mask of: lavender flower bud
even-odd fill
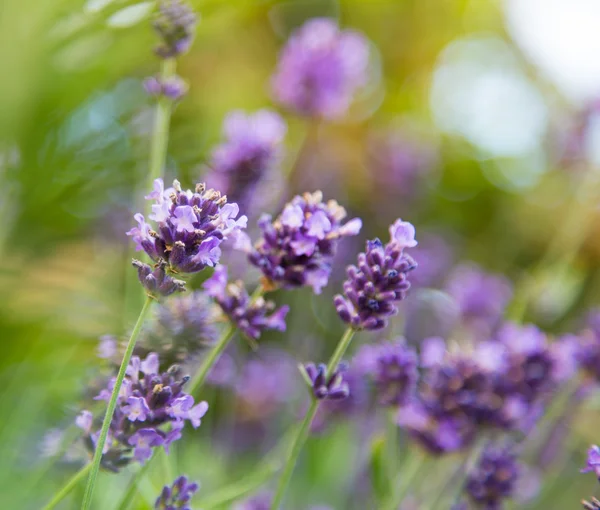
[[[285,122],[276,112],[264,109],[252,114],[247,114],[242,111],[234,111],[228,114],[224,121],[223,128],[223,134],[226,140],[213,150],[210,166],[212,171],[207,180],[216,186],[237,202],[246,202],[248,198],[253,192],[261,179],[281,160],[282,152],[282,143],[287,130]]]
[[[310,387],[313,395],[317,400],[342,400],[348,397],[349,393],[349,388],[347,383],[343,379],[343,374],[347,368],[345,365],[340,365],[327,377],[327,367],[323,364],[316,365],[312,363],[308,363],[301,368],[306,380]]]
[[[159,12],[153,24],[155,30],[161,39],[161,43],[155,49],[155,53],[160,57],[164,59],[173,58],[187,51],[192,43],[198,18],[189,5],[185,2],[181,0],[161,0],[159,3]]]
[[[191,510],[189,503],[193,495],[197,492],[199,485],[194,482],[188,482],[187,476],[180,476],[175,480],[171,486],[165,486],[162,491],[160,496],[156,500],[154,508],[157,510]]]
[[[362,223],[357,217],[342,225],[342,221],[346,216],[346,210],[333,200],[323,203],[322,193],[318,191],[295,197],[284,209],[274,222],[267,214],[260,219],[259,225],[263,232],[263,236],[250,251],[249,258],[250,262],[261,270],[270,286],[280,286],[284,288],[296,288],[306,285],[311,286],[317,295],[327,283],[331,272],[331,261],[340,238],[359,234]]]
[[[364,374],[368,375],[374,382],[378,399],[383,406],[397,406],[406,402],[414,391],[418,377],[418,358],[414,349],[406,346],[403,340],[388,342],[377,345],[364,345],[357,354],[354,363],[358,364]]]
[[[417,264],[411,257],[403,253],[404,248],[416,247],[414,227],[409,223],[398,220],[390,227],[390,242],[384,246],[379,239],[367,242],[366,252],[358,255],[358,266],[349,266],[347,272],[348,278],[344,283],[344,295],[335,295],[334,302],[338,314],[342,320],[356,329],[379,330],[387,326],[387,317],[397,314],[397,309],[394,303],[405,298],[410,285],[406,274],[416,268]]]
[[[150,458],[154,447],[164,446],[167,451],[170,444],[181,437],[181,431],[186,421],[190,422],[195,429],[201,425],[201,419],[209,407],[205,401],[194,405],[194,398],[183,391],[184,384],[189,380],[189,376],[181,376],[179,368],[175,367],[163,373],[159,373],[159,359],[155,353],[150,353],[143,362],[138,356],[133,356],[128,366],[104,448],[102,462],[103,467],[116,472],[133,460],[143,463]],[[94,450],[100,431],[92,432],[94,422],[92,414],[88,411],[83,411],[76,419],[76,425],[83,430],[86,445],[90,451]],[[101,391],[96,399],[109,401],[116,378],[112,378],[106,388]]]
[[[209,296],[213,297],[227,316],[246,336],[253,340],[257,340],[265,329],[285,331],[286,327],[285,318],[289,310],[289,306],[283,306],[276,310],[273,301],[268,301],[261,297],[252,301],[242,282],[227,284],[227,268],[219,265],[215,270],[214,275],[204,282],[204,288]]]
[[[502,508],[503,501],[513,496],[515,491],[520,470],[515,453],[509,447],[503,446],[499,447],[487,446],[482,455],[477,466],[467,477],[465,490],[472,502],[479,508],[490,510]]]
[[[165,269],[166,264],[162,261],[157,264],[154,268],[136,259],[132,259],[132,264],[138,271],[138,276],[139,280],[149,295],[154,297],[163,296],[167,296],[176,292],[185,290],[185,281],[174,279],[170,276],[166,274]]]
[[[180,99],[187,93],[188,87],[187,83],[180,76],[172,76],[162,80],[160,77],[150,77],[145,79],[143,85],[147,94],[154,98],[163,97],[176,101]]]
[[[357,90],[366,84],[368,77],[369,54],[368,41],[360,34],[353,31],[339,29],[333,20],[323,18],[310,20],[293,33],[280,55],[278,66],[272,81],[273,92],[276,99],[286,107],[302,115],[331,119],[343,116],[347,111]]]
[[[246,215],[238,217],[239,209],[236,203],[227,203],[227,198],[213,189],[206,190],[204,185],[197,185],[195,192],[182,190],[178,181],[174,181],[173,188],[165,190],[162,179],[156,179],[154,183],[154,191],[145,198],[155,200],[150,217],[156,224],[155,230],[145,220],[144,216],[138,213],[134,217],[139,225],[126,232],[135,240],[137,250],[144,250],[155,263],[174,273],[194,273],[217,264],[221,255],[220,244],[230,237],[236,238],[247,223]],[[156,276],[146,283],[148,271],[144,264],[137,263],[142,284],[152,292],[152,286],[158,287]]]

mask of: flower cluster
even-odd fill
[[[503,501],[511,497],[515,490],[519,476],[519,468],[516,455],[509,446],[487,446],[473,471],[468,474],[465,490],[472,502],[479,508],[486,510],[500,510],[503,506]]]
[[[309,363],[300,368],[304,375],[315,399],[320,400],[342,400],[348,397],[349,393],[349,386],[343,379],[343,374],[348,367],[342,364],[335,369],[329,376],[327,373],[327,367],[323,364],[316,365],[312,363]]]
[[[143,85],[146,92],[149,96],[156,98],[161,97],[165,97],[174,101],[181,99],[186,93],[188,89],[187,83],[177,75],[166,78],[162,78],[158,76],[149,77],[144,80]]]
[[[367,82],[369,59],[369,49],[367,40],[361,35],[352,31],[341,31],[332,19],[314,19],[309,21],[292,35],[280,55],[278,67],[272,81],[274,95],[280,103],[302,115],[332,119],[343,116],[347,111],[357,90]]]
[[[212,189],[207,190],[203,184],[197,185],[194,193],[190,190],[183,191],[178,181],[174,181],[173,187],[165,190],[162,179],[156,179],[154,183],[154,191],[145,198],[155,200],[150,217],[156,224],[156,231],[146,222],[144,216],[139,213],[134,216],[139,225],[126,232],[135,241],[137,250],[144,250],[156,264],[162,275],[168,270],[173,273],[195,273],[207,267],[216,265],[221,255],[220,244],[229,237],[236,237],[247,224],[246,216],[238,217],[239,209],[236,203],[227,203],[227,197]],[[140,279],[148,291],[163,294],[159,285],[150,288],[146,281],[149,266],[136,262],[140,275]],[[166,276],[163,280],[167,281],[171,278]]]
[[[137,355],[132,357],[118,397],[117,404],[110,426],[108,438],[104,447],[102,463],[105,468],[115,471],[132,461],[131,450],[134,459],[142,463],[151,457],[153,447],[164,446],[166,450],[172,442],[180,438],[185,421],[189,421],[195,429],[200,426],[201,420],[208,408],[208,404],[204,402],[194,405],[194,398],[183,391],[184,384],[189,380],[189,376],[182,376],[178,367],[173,367],[167,372],[159,373],[159,359],[155,353],[150,353],[143,362]],[[92,431],[94,423],[92,413],[84,410],[77,418],[76,423],[85,433],[86,446],[93,452],[100,431]],[[107,388],[101,391],[95,399],[109,401],[116,379],[112,377]]]
[[[331,260],[335,253],[337,243],[341,237],[357,235],[362,225],[361,219],[356,218],[342,224],[346,214],[346,210],[333,200],[323,203],[322,193],[318,191],[295,197],[284,209],[274,222],[269,214],[262,216],[258,224],[262,230],[262,236],[250,251],[249,256],[250,262],[261,270],[270,286],[280,286],[284,288],[295,288],[307,285],[312,287],[315,293],[320,293],[322,288],[327,284],[331,271]]]
[[[161,39],[161,44],[155,48],[156,55],[164,59],[173,58],[187,51],[192,43],[198,18],[196,14],[187,3],[181,0],[161,0],[159,3],[159,12],[153,24],[154,28]]]
[[[197,492],[199,485],[194,482],[189,482],[186,476],[180,476],[175,480],[171,486],[165,486],[155,503],[155,510],[191,510],[189,503],[193,495]]]
[[[398,313],[394,303],[405,298],[410,285],[406,274],[416,268],[417,264],[410,256],[404,253],[404,249],[416,246],[415,229],[410,223],[397,220],[390,228],[391,241],[385,247],[379,239],[367,241],[366,252],[358,255],[358,266],[349,266],[347,272],[348,278],[344,283],[345,296],[335,295],[334,302],[337,312],[341,319],[356,329],[378,330],[386,326],[388,317]]]
[[[250,339],[257,340],[265,329],[272,329],[285,332],[286,327],[285,318],[289,310],[289,306],[282,306],[276,310],[274,302],[265,300],[262,296],[252,299],[248,294],[242,282],[228,283],[227,278],[227,268],[223,266],[218,266],[211,277],[204,282],[204,288],[209,296],[213,297],[230,320]]]
[[[224,122],[223,133],[227,140],[213,150],[210,166],[212,171],[207,180],[213,186],[219,189],[237,202],[244,202],[254,190],[258,182],[279,162],[282,152],[282,144],[287,128],[284,120],[275,112],[268,110],[260,110],[254,114],[248,115],[241,111],[236,111],[229,113]]]
[[[414,391],[418,378],[418,356],[414,349],[407,346],[402,339],[394,342],[387,342],[376,345],[366,345],[362,347],[355,357],[355,362],[361,371],[373,381],[380,404],[384,406],[397,406],[405,403]]]
[[[162,367],[168,367],[177,363],[182,363],[199,354],[216,341],[219,331],[216,324],[217,308],[205,293],[196,291],[188,294],[175,296],[155,306],[152,320],[144,327],[141,337],[136,346],[134,353],[140,355],[146,355],[150,352],[156,352],[159,356]]]

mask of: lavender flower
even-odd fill
[[[136,259],[132,259],[132,264],[138,271],[138,279],[146,291],[150,296],[166,296],[185,290],[185,282],[171,277],[166,272],[167,265],[165,261],[159,261],[154,268]]]
[[[310,20],[293,33],[280,55],[278,66],[271,82],[275,98],[282,104],[301,115],[330,119],[339,118],[346,113],[357,90],[366,84],[368,76],[369,54],[368,42],[360,33],[346,30],[341,31],[333,20],[323,18]]]
[[[487,446],[483,453],[475,470],[468,475],[466,483],[466,491],[469,497],[478,508],[489,510],[500,510],[503,506],[503,502],[514,494],[520,470],[515,453],[508,446]]]
[[[327,377],[327,367],[323,364],[316,365],[312,363],[309,363],[300,368],[303,373],[315,399],[320,400],[342,400],[349,396],[349,389],[348,384],[343,381],[343,374],[347,368],[345,365],[340,365]]]
[[[215,342],[219,334],[219,330],[216,324],[217,316],[217,309],[206,294],[198,291],[186,295],[176,296],[157,305],[154,310],[154,316],[145,327],[134,353],[140,356],[146,355],[150,352],[157,352],[161,361],[161,366],[168,367],[176,363],[182,363],[199,354]]]
[[[246,114],[241,111],[235,111],[228,114],[224,122],[223,133],[227,140],[216,148],[212,154],[211,166],[212,172],[207,179],[212,185],[226,193],[237,202],[246,202],[249,195],[254,192],[257,184],[280,161],[282,152],[282,144],[287,128],[285,122],[276,112],[268,110],[260,110],[253,114]]]
[[[474,264],[464,264],[455,268],[447,283],[447,291],[456,301],[464,319],[477,328],[482,329],[483,333],[487,333],[495,326],[502,316],[505,308],[512,295],[512,287],[509,281],[498,275],[487,273]]]
[[[403,253],[404,249],[416,246],[415,229],[411,224],[398,219],[390,228],[390,241],[385,247],[379,239],[367,242],[366,253],[360,253],[358,257],[358,266],[349,266],[347,272],[348,278],[344,283],[345,296],[335,295],[334,302],[337,312],[341,319],[356,329],[378,330],[387,326],[387,317],[397,314],[397,309],[393,302],[403,300],[410,286],[406,274],[416,268],[417,264],[411,257]]]
[[[189,503],[192,497],[199,487],[198,483],[192,482],[188,482],[187,476],[180,476],[175,480],[171,486],[165,486],[162,491],[160,496],[156,500],[154,509],[158,510],[191,510]]]
[[[586,467],[581,469],[581,473],[594,472],[598,479],[600,480],[600,449],[597,445],[593,445],[589,448],[587,456]]]
[[[270,286],[280,286],[284,288],[295,288],[307,285],[312,287],[314,292],[318,294],[327,283],[331,272],[331,260],[335,253],[337,243],[341,237],[358,235],[362,224],[360,219],[356,218],[342,224],[347,212],[334,200],[323,203],[322,193],[318,191],[295,197],[284,209],[273,223],[270,215],[264,215],[259,221],[259,225],[263,232],[263,236],[250,251],[249,258],[250,262],[261,270]]]
[[[159,12],[153,24],[154,28],[161,40],[161,44],[154,49],[156,53],[159,57],[164,59],[173,58],[187,51],[192,43],[198,18],[189,5],[185,2],[181,0],[161,0],[159,3]]]
[[[364,345],[356,355],[355,363],[359,365],[363,373],[373,380],[380,403],[385,406],[396,406],[405,403],[414,391],[418,377],[418,358],[414,349],[407,347],[403,339],[392,342],[387,342],[376,345]]]
[[[150,77],[145,79],[143,85],[146,92],[149,96],[156,98],[161,97],[165,97],[174,101],[180,100],[187,92],[188,86],[184,80],[178,76],[172,76],[167,78],[155,77]]]
[[[165,373],[159,374],[159,359],[155,353],[150,353],[143,362],[138,356],[132,356],[117,402],[117,406],[111,422],[102,460],[102,466],[115,472],[135,459],[142,463],[151,457],[153,448],[163,445],[167,451],[170,444],[181,437],[181,431],[186,420],[190,422],[195,429],[200,425],[201,419],[208,409],[208,405],[205,401],[194,406],[194,398],[183,391],[183,385],[189,380],[189,376],[181,376],[179,367],[173,367]],[[86,445],[90,451],[94,450],[100,431],[93,432],[94,419],[91,412],[83,410],[76,420],[76,425],[84,431]],[[101,391],[96,400],[109,400],[116,378],[112,378],[107,387]]]
[[[162,179],[156,179],[154,183],[154,191],[145,198],[155,200],[150,219],[156,222],[157,227],[154,231],[150,224],[146,223],[144,216],[138,213],[134,216],[139,225],[126,233],[134,239],[137,250],[144,250],[157,265],[154,272],[161,271],[158,275],[151,274],[157,282],[162,282],[154,285],[154,291],[162,294],[161,285],[165,285],[170,277],[165,275],[166,270],[175,273],[193,273],[201,271],[206,267],[216,265],[221,255],[220,244],[229,237],[236,237],[247,224],[246,216],[238,217],[239,209],[236,203],[227,203],[227,198],[214,189],[206,190],[204,185],[198,184],[194,193],[190,190],[182,191],[178,181],[174,181],[173,188],[165,190]],[[149,276],[151,267],[136,261],[142,283],[152,293],[145,281]]]
[[[219,265],[215,270],[214,275],[204,282],[204,287],[208,295],[214,298],[224,312],[246,336],[253,340],[257,340],[265,329],[271,329],[282,331],[286,330],[285,318],[289,310],[289,306],[283,306],[276,310],[274,302],[265,300],[262,296],[252,300],[248,294],[242,282],[227,284],[227,268]]]

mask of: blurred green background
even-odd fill
[[[313,16],[331,16],[364,33],[372,42],[376,70],[373,82],[344,121],[310,127],[303,120],[283,111],[289,126],[282,174],[288,177],[308,129],[315,129],[313,161],[290,181],[288,194],[321,187],[366,221],[362,236],[381,235],[397,215],[415,224],[418,233],[443,234],[452,246],[455,260],[471,260],[509,277],[527,302],[526,317],[552,332],[568,332],[597,301],[600,287],[597,167],[600,162],[600,123],[594,119],[593,101],[600,96],[600,9],[597,2],[546,0],[314,0],[308,1],[210,0],[192,2],[202,18],[191,51],[179,60],[178,71],[190,84],[190,92],[174,111],[168,155],[168,178],[176,177],[187,187],[202,178],[202,165],[219,139],[223,117],[232,109],[274,108],[268,86],[279,50],[292,29]],[[85,386],[96,364],[95,350],[100,334],[126,335],[138,313],[141,296],[131,292],[130,246],[125,235],[145,180],[153,102],[142,93],[141,80],[159,69],[151,50],[156,41],[149,22],[155,2],[46,0],[41,2],[2,0],[0,7],[0,334],[2,345],[0,360],[0,507],[37,509],[75,469],[76,464],[60,463],[50,468],[41,456],[44,435],[51,429],[66,427],[78,411]],[[292,498],[346,509],[344,497],[355,479],[359,446],[370,440],[345,423],[311,442],[293,485]],[[307,351],[315,359],[329,352],[341,331],[330,300],[340,280],[317,298],[304,291],[280,299],[292,303],[287,344],[292,355]],[[210,417],[192,440],[174,449],[178,469],[201,481],[204,496],[249,472],[257,457],[229,455],[210,442],[214,433]],[[397,127],[408,133],[408,146],[424,147],[432,162],[408,192],[375,173],[369,159],[371,135]],[[576,430],[575,457],[555,481],[554,500],[530,508],[575,508],[579,499],[591,493],[593,480],[576,472],[587,443],[597,439],[593,408]],[[98,508],[111,508],[125,489],[128,477],[102,474],[98,485]],[[159,464],[141,488],[136,508],[144,508],[166,480]],[[353,260],[359,245],[343,251],[341,263]],[[63,508],[77,508],[81,487]]]

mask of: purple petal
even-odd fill
[[[224,299],[225,295],[225,291],[227,286],[227,268],[223,265],[219,265],[215,270],[212,276],[205,281],[203,287],[208,295],[214,298],[219,299]]]
[[[299,228],[303,225],[304,219],[304,213],[301,207],[297,205],[288,204],[284,209],[281,215],[281,223],[285,226],[292,228]]]
[[[192,426],[195,428],[199,427],[201,423],[201,418],[205,415],[207,411],[209,406],[208,406],[207,402],[203,401],[198,404],[189,410],[188,414],[188,418],[191,422]]]
[[[150,411],[145,399],[141,397],[130,396],[127,400],[127,405],[123,406],[122,410],[129,420],[133,422],[138,421],[142,422],[146,420],[147,416]]]
[[[159,373],[159,356],[155,353],[149,353],[146,358],[143,362],[141,362],[140,368],[142,372],[146,375],[153,375]]]
[[[307,235],[315,237],[320,240],[324,238],[331,229],[332,225],[330,221],[325,212],[319,210],[309,217],[306,223],[307,231]]]
[[[189,232],[195,232],[194,222],[195,224],[198,220],[194,211],[191,206],[186,205],[176,207],[173,213],[174,218],[171,220],[176,227],[178,232],[186,231]]]
[[[76,417],[75,422],[76,426],[83,430],[86,434],[90,433],[93,422],[93,416],[91,412],[86,410],[84,410]]]
[[[415,237],[416,232],[414,227],[411,223],[402,221],[403,220],[397,219],[389,228],[391,240],[402,248],[408,248],[415,247],[417,244]]]
[[[170,416],[177,418],[185,418],[188,416],[188,412],[191,408],[194,402],[193,396],[188,395],[175,399],[168,407],[167,410]]]

